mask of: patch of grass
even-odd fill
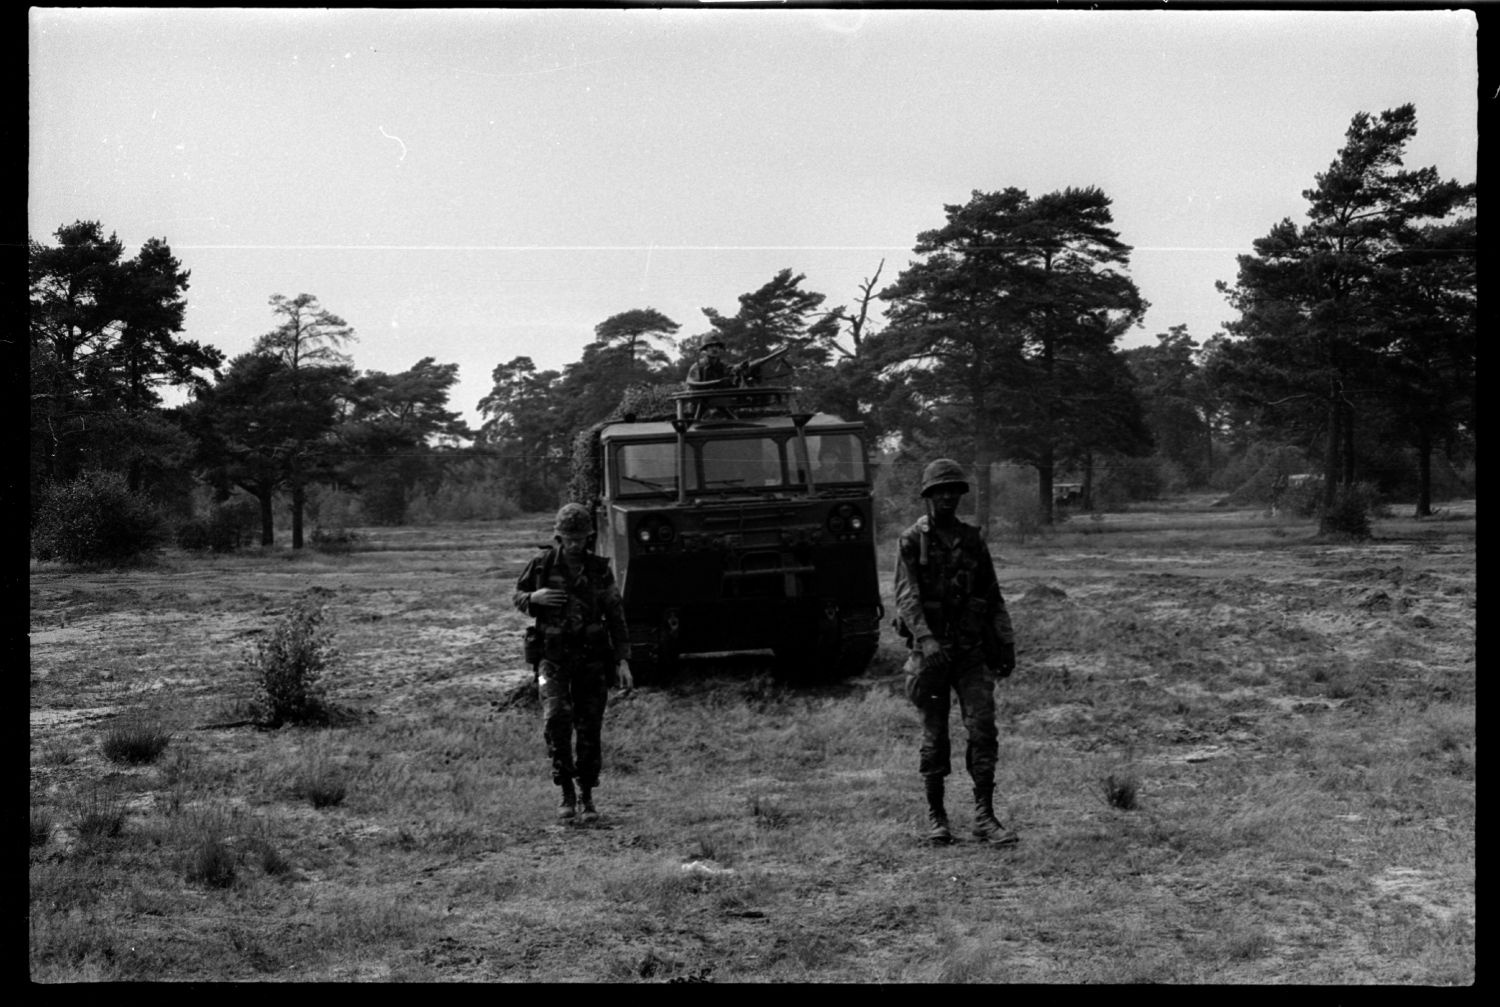
[[[294,780],[294,788],[297,794],[309,801],[312,807],[320,809],[341,805],[348,794],[348,773],[333,757],[327,745],[316,740],[308,744],[304,751],[301,763]]]
[[[195,843],[190,846],[186,857],[185,878],[189,883],[210,888],[222,889],[232,887],[238,875],[236,857],[222,835],[210,830],[200,835]]]
[[[1270,953],[1273,947],[1273,940],[1263,927],[1255,923],[1232,921],[1227,928],[1206,944],[1206,949],[1212,958],[1233,963],[1248,961],[1264,957]]]
[[[77,758],[77,754],[73,747],[61,739],[49,739],[42,744],[40,752],[40,761],[45,765],[57,767],[69,765],[75,762]]]
[[[769,829],[783,829],[790,823],[791,817],[776,799],[753,795],[748,800],[749,814],[757,826]]]
[[[30,807],[29,826],[30,848],[34,849],[45,846],[51,839],[55,826],[55,819],[49,808]]]
[[[172,736],[156,722],[135,717],[126,717],[111,726],[101,741],[101,751],[109,761],[133,765],[151,764],[164,752],[172,740]]]
[[[118,837],[123,833],[127,816],[126,800],[117,787],[110,784],[94,782],[74,793],[71,806],[73,824],[83,844],[90,845]]]
[[[332,807],[342,804],[347,794],[347,783],[337,771],[305,776],[298,787],[314,808],[323,808]]]

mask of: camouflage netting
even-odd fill
[[[679,383],[639,384],[627,387],[619,403],[609,417],[578,432],[573,438],[570,480],[567,489],[567,501],[592,506],[600,495],[602,476],[599,440],[603,428],[632,416],[638,421],[672,419],[675,415],[675,404],[670,396],[683,391]]]

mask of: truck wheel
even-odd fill
[[[868,667],[878,648],[878,636],[873,638],[855,638],[846,640],[842,647],[835,667],[838,680],[844,680],[862,675]]]
[[[804,644],[782,644],[774,648],[775,661],[773,670],[775,678],[782,683],[793,686],[806,685],[818,680],[820,667],[815,646],[809,641]]]
[[[662,655],[656,648],[637,646],[633,648],[630,666],[634,683],[638,686],[657,685],[670,680],[677,672],[680,663],[675,657]]]

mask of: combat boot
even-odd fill
[[[928,807],[927,817],[928,823],[927,842],[934,844],[948,844],[954,842],[944,805],[944,779],[940,776],[926,777],[926,792]]]
[[[592,786],[580,784],[579,791],[580,812],[579,817],[580,821],[586,823],[592,823],[597,821],[599,817],[592,799]]]
[[[577,797],[571,780],[565,780],[560,784],[562,793],[561,800],[557,813],[558,818],[566,822],[572,821],[576,816]]]
[[[972,833],[976,839],[992,842],[997,845],[1010,845],[1019,842],[1018,834],[1001,823],[995,815],[993,808],[993,785],[976,785],[974,789],[974,818]]]

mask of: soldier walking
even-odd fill
[[[944,779],[951,772],[949,727],[950,693],[957,692],[967,737],[966,766],[973,784],[974,807],[973,836],[1007,846],[1020,838],[995,817],[993,802],[998,745],[994,689],[997,679],[1008,677],[1015,668],[1014,633],[987,546],[978,529],[957,518],[958,503],[969,487],[962,468],[950,459],[936,459],[925,468],[920,489],[928,512],[899,536],[895,574],[895,599],[899,614],[898,629],[912,651],[907,663],[906,694],[920,711],[924,730],[919,760],[928,803],[928,840],[935,843],[953,842],[944,802]]]
[[[634,686],[629,666],[630,645],[621,597],[607,559],[591,553],[594,531],[591,512],[579,503],[565,504],[556,514],[554,544],[530,562],[518,579],[513,598],[517,610],[536,618],[535,637],[539,643],[538,686],[544,717],[544,736],[555,782],[562,790],[559,819],[592,822],[599,818],[592,798],[602,766],[601,742],[603,717],[611,678],[624,690]]]

